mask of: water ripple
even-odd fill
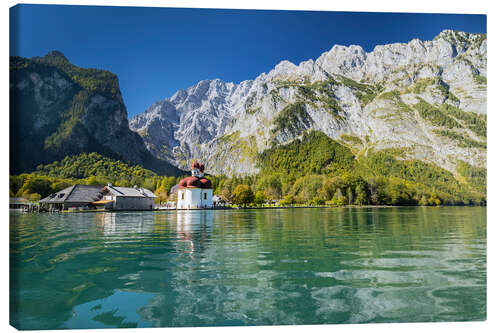
[[[239,325],[255,325],[483,320],[486,316],[486,212],[485,208],[456,207],[435,209],[415,208],[304,209],[125,213],[27,214],[11,213],[10,234],[11,318],[16,327],[26,329]]]

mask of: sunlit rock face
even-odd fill
[[[297,65],[285,60],[268,72],[238,84],[224,82],[218,79],[202,81],[186,90],[180,90],[171,97],[155,103],[143,113],[130,119],[130,128],[140,134],[150,151],[157,157],[187,170],[192,159],[205,160],[212,174],[249,174],[258,172],[257,155],[274,144],[282,144],[299,137],[304,131],[319,130],[332,138],[342,141],[343,134],[358,137],[363,144],[357,143],[358,150],[367,152],[391,147],[405,149],[405,158],[414,158],[437,164],[451,171],[455,170],[457,160],[463,160],[475,166],[486,166],[486,133],[471,129],[470,121],[462,112],[478,115],[484,122],[486,117],[486,75],[487,44],[486,35],[445,30],[431,41],[412,40],[408,42],[376,46],[372,52],[367,52],[359,46],[334,46],[315,60],[305,61]],[[450,117],[457,125],[444,126],[431,114],[422,111],[422,106],[430,107],[440,117]],[[465,145],[456,139],[457,135],[479,143],[472,147]],[[445,110],[447,106],[454,107],[455,113]],[[438,133],[443,131],[454,132],[447,136]],[[347,145],[353,146],[353,142],[343,141]]]

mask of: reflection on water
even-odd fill
[[[191,254],[195,252],[201,252],[206,246],[211,232],[213,215],[213,211],[177,211],[176,219],[171,221],[176,225],[174,227],[177,231],[178,248],[182,248],[183,244],[187,245],[187,252]]]
[[[486,313],[486,209],[478,207],[424,208],[305,209],[138,212],[54,214],[11,214],[10,226],[11,272],[11,323],[18,328],[33,329],[180,326],[292,324],[485,320]]]
[[[112,296],[78,305],[73,308],[73,314],[70,319],[63,324],[63,327],[68,327],[76,329],[118,328],[152,327],[151,323],[143,321],[136,311],[137,307],[147,305],[153,294],[122,291],[117,291],[111,295]],[[132,298],[133,302],[129,302]]]
[[[151,232],[154,226],[154,221],[152,216],[143,216],[139,219],[135,219],[136,215],[132,213],[101,212],[94,215],[95,225],[105,236],[111,236],[121,234],[127,234]],[[118,216],[118,222],[117,219],[117,214]]]

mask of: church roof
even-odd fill
[[[204,177],[200,177],[190,176],[182,179],[179,183],[179,189],[190,188],[197,188],[210,189],[212,188],[212,184],[210,180]]]

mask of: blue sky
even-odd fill
[[[169,97],[178,90],[187,88],[201,80],[219,78],[225,81],[237,83],[257,76],[272,69],[276,64],[285,59],[297,64],[308,59],[315,59],[336,44],[345,45],[358,44],[369,52],[377,45],[396,42],[407,42],[414,38],[429,40],[446,28],[478,33],[486,33],[486,15],[327,12],[228,10],[164,8],[32,5],[22,5],[11,8],[11,27],[10,54],[26,57],[41,56],[52,50],[60,50],[75,65],[109,70],[118,75],[123,96],[130,116],[140,113],[156,101]]]

